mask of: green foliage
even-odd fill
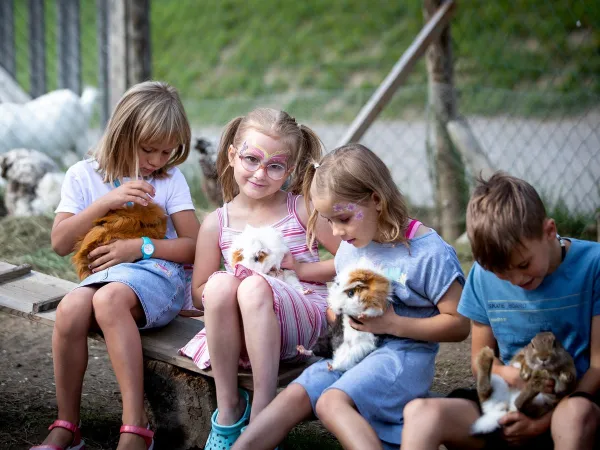
[[[0,220],[0,260],[16,265],[26,263],[31,264],[35,270],[72,281],[77,281],[77,277],[71,264],[70,256],[60,257],[52,250],[50,238],[53,218],[49,216],[42,216],[38,217],[5,217]]]
[[[592,240],[596,240],[596,230],[595,228],[596,222],[594,213],[571,213],[561,198],[555,205],[548,209],[547,215],[555,220],[558,232],[561,236]]]
[[[298,117],[319,120],[346,120],[353,117],[408,47],[423,25],[421,1],[399,2],[384,0],[363,1],[359,0],[317,0],[268,2],[260,0],[152,0],[151,5],[152,66],[154,78],[168,81],[179,89],[193,122],[222,124],[234,115],[245,112],[258,97],[288,110]],[[552,1],[540,0],[482,2],[478,0],[465,0],[458,4],[451,28],[460,111],[465,114],[559,115],[581,111],[598,102],[600,94],[600,6],[595,2]],[[81,23],[82,72],[84,84],[97,84],[98,59],[95,2],[81,2]],[[422,108],[426,99],[426,65],[421,59],[403,88],[383,113],[394,117],[415,106]],[[29,89],[27,1],[15,2],[18,80],[25,89]],[[57,88],[57,58],[56,1],[45,0],[48,85],[50,89]]]

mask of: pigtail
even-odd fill
[[[291,181],[289,186],[288,191],[294,194],[299,194],[304,192],[304,187],[308,171],[314,162],[321,161],[323,146],[322,142],[313,130],[307,126],[298,124],[301,135],[300,147],[296,156],[295,167],[291,177]]]
[[[235,181],[234,176],[233,169],[230,165],[229,156],[229,148],[233,143],[241,122],[245,119],[244,115],[233,119],[227,124],[221,138],[218,149],[216,167],[217,167],[218,181],[220,185],[224,202],[232,201],[235,196],[238,192],[238,187]]]
[[[318,160],[308,160],[302,180],[302,194],[304,198],[306,210],[309,215],[308,221],[306,227],[307,230],[306,235],[307,236],[306,240],[308,248],[311,252],[316,238],[315,231],[318,213],[312,205],[310,194],[312,183],[319,165]]]

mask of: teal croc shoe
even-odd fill
[[[240,419],[235,424],[229,425],[221,425],[217,423],[218,409],[215,410],[211,418],[211,430],[207,441],[204,448],[206,450],[227,450],[231,448],[241,433],[242,429],[246,427],[249,421],[251,409],[249,396],[248,392],[242,389],[238,389],[240,393],[246,401],[246,407],[244,412]]]

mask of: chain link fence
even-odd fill
[[[435,209],[439,171],[435,161],[435,111],[431,93],[453,101],[453,116],[468,128],[491,169],[501,169],[530,181],[542,194],[552,211],[557,209],[590,224],[600,204],[600,4],[592,1],[545,1],[541,0],[484,2],[465,0],[457,3],[450,28],[451,78],[432,81],[423,57],[360,141],[382,156],[411,204],[423,212]],[[196,137],[216,142],[225,122],[258,106],[282,108],[319,133],[328,150],[337,146],[354,118],[425,23],[422,2],[355,1],[260,2],[151,0],[149,6],[152,77],[170,82],[180,90]],[[105,36],[110,32],[108,1],[43,0],[26,2],[3,0],[0,4],[1,41],[0,46],[0,101],[7,102],[13,82],[34,99],[43,92],[67,86],[81,95],[84,85],[99,87],[95,114],[88,122],[90,144],[98,138],[108,110],[106,59],[111,59]],[[68,21],[59,17],[62,11],[77,11],[79,18],[69,35],[79,42],[79,50],[65,42],[60,31]],[[471,184],[475,170],[467,163],[464,180],[457,178],[453,182]],[[199,173],[196,154],[186,164],[187,173]],[[453,163],[462,171],[465,156],[455,148]],[[71,78],[59,75],[67,64],[76,65]],[[44,35],[43,51],[30,42]],[[40,52],[45,55],[44,66],[40,66]],[[40,10],[45,18],[40,31]],[[66,59],[74,50],[79,57]]]

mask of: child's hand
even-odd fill
[[[121,209],[129,202],[137,203],[145,207],[155,194],[155,188],[147,182],[142,180],[138,180],[136,181],[129,181],[112,190],[101,198],[105,205],[111,210]]]
[[[125,240],[117,240],[95,249],[89,253],[88,258],[92,261],[89,267],[93,274],[97,272],[124,262],[133,262],[141,258],[141,253],[142,239],[129,239]]]
[[[505,365],[498,368],[498,373],[510,386],[521,390],[525,387],[526,383],[520,376],[520,370],[517,368],[509,365]]]
[[[500,419],[499,423],[503,428],[503,435],[505,440],[512,445],[522,445],[531,439],[541,434],[547,429],[544,424],[540,419],[536,420],[532,419],[520,412],[510,412]]]
[[[335,313],[332,309],[328,307],[326,311],[326,319],[329,325],[331,325],[335,323],[337,317]]]
[[[363,323],[358,323],[350,317],[350,323],[353,328],[360,331],[370,332],[374,334],[391,334],[398,335],[397,330],[394,329],[394,320],[398,317],[391,305],[388,305],[388,307],[382,316],[376,317],[368,317],[361,315],[356,318]]]
[[[298,274],[298,264],[291,252],[288,252],[284,257],[281,264],[281,268],[291,270],[297,273],[295,274],[300,278]]]
[[[520,375],[520,370],[515,367],[509,366],[502,366],[500,375],[512,387],[522,390],[528,382],[523,380]],[[544,382],[544,387],[543,392],[550,394],[554,393],[554,388],[555,384],[554,380],[551,379]]]

